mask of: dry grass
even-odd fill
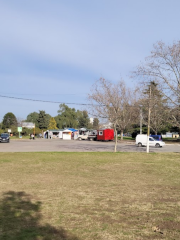
[[[137,240],[152,239],[180,239],[180,154],[154,154],[132,153],[21,153],[0,153],[0,186],[1,208],[0,229],[0,239],[29,239],[37,239],[102,240],[133,239]],[[18,229],[10,230],[6,224],[9,221],[13,225],[18,222]],[[28,205],[21,210],[22,205]],[[9,238],[14,234],[15,237]]]

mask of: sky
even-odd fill
[[[180,40],[180,33],[179,29],[180,17],[179,11],[180,7],[180,0],[174,0],[93,0],[89,1],[85,0],[33,0],[29,1],[25,0],[0,0],[0,122],[7,112],[13,112],[18,119],[26,119],[27,115],[35,111],[44,110],[53,117],[56,116],[59,108],[59,103],[64,103],[71,107],[81,110],[87,109],[89,107],[81,104],[88,104],[87,96],[93,89],[93,85],[101,76],[115,83],[122,79],[131,87],[135,84],[135,80],[130,77],[132,72],[150,53],[154,44],[158,41],[162,41],[167,44],[171,44],[175,41]],[[56,102],[56,103],[29,101],[15,98],[20,98]]]

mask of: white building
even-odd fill
[[[90,119],[90,123],[93,124],[94,118],[91,117]]]
[[[72,131],[67,129],[62,132],[62,136],[63,140],[71,140]]]

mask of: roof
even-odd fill
[[[73,132],[79,131],[73,128],[69,128],[67,129]]]
[[[53,132],[57,132],[64,131],[64,129],[49,129],[49,131]]]
[[[72,131],[68,129],[64,129],[66,130],[63,130],[63,132],[72,132]]]

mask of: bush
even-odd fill
[[[138,133],[136,131],[132,133],[132,138],[136,138],[136,137]]]
[[[2,129],[0,129],[0,134],[4,132],[4,130]]]
[[[23,136],[29,136],[29,135],[34,133],[34,128],[32,129],[27,128],[23,128],[21,134]],[[37,127],[35,127],[35,135],[43,132],[42,131],[42,130]]]

